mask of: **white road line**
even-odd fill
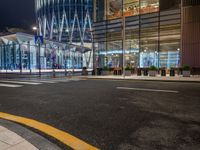
[[[21,84],[32,85],[39,85],[43,83],[30,82],[26,82],[16,81],[1,81],[0,79],[0,82],[7,83]]]
[[[22,80],[22,82],[30,82],[43,83],[48,83],[52,84],[57,83],[55,81],[51,81],[43,80]]]
[[[70,82],[70,80],[52,80],[55,82]]]
[[[69,81],[76,81],[74,82],[83,81],[78,79],[77,79],[73,79]]]
[[[131,90],[142,91],[155,92],[159,92],[172,93],[179,93],[179,91],[168,90],[164,90],[150,89],[140,88],[136,88],[122,87],[116,87],[117,89],[122,90]]]
[[[6,87],[15,88],[22,87],[24,85],[19,85],[7,84],[0,84],[0,87]]]

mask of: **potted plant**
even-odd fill
[[[131,74],[132,68],[129,66],[128,65],[125,69],[125,75],[127,76],[131,76]]]
[[[166,68],[162,68],[160,69],[161,71],[161,76],[166,76]]]
[[[191,73],[191,69],[189,65],[184,65],[182,71],[183,77],[190,77]]]
[[[87,67],[83,67],[82,70],[82,74],[83,76],[87,76],[88,74]]]
[[[144,76],[148,76],[148,72],[149,74],[148,69],[149,68],[143,68],[143,74]]]
[[[170,74],[171,78],[173,76],[175,76],[175,69],[174,68],[170,68]]]
[[[137,68],[137,76],[141,76],[142,75],[142,71],[141,68]]]
[[[154,66],[150,66],[149,71],[149,76],[151,76],[155,77],[157,73],[157,68]]]
[[[109,67],[108,66],[104,66],[103,69],[103,75],[109,75],[110,74]]]

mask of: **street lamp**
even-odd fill
[[[39,65],[39,77],[41,77],[41,55],[40,57],[41,53],[41,45],[40,44],[42,43],[38,43],[39,51],[39,63],[38,61]],[[38,28],[35,26],[33,26],[32,29],[35,34],[36,37],[38,34]],[[35,40],[35,42],[36,42],[36,41]],[[35,43],[35,45],[36,45],[36,44]]]
[[[37,31],[37,27],[35,25],[32,29],[35,31],[36,29]]]
[[[123,55],[122,53],[123,57],[123,78],[125,78],[125,44],[126,40],[125,42],[126,38],[126,32],[125,25],[126,27],[125,21],[126,17],[125,19],[124,8],[124,0],[122,2],[122,42],[123,44],[122,45],[123,49],[122,47],[123,51]]]
[[[33,26],[32,29],[35,34],[36,36],[37,34],[38,28],[35,26]]]

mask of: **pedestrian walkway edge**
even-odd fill
[[[19,123],[38,130],[56,139],[70,147],[75,150],[99,150],[99,149],[95,147],[90,145],[83,141],[61,130],[55,128],[49,125],[39,122],[35,120],[22,117],[9,114],[1,112],[0,113],[0,118],[11,121]]]
[[[164,79],[154,78],[156,79],[151,78],[147,79],[149,78],[125,78],[119,77],[121,78],[112,77],[114,78],[108,77],[96,77],[84,76],[80,77],[82,76],[78,77],[81,79],[94,80],[112,80],[127,81],[148,81],[163,82],[176,82],[191,83],[200,83],[200,80],[184,80],[172,79],[166,78],[168,79]]]

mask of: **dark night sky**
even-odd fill
[[[4,29],[7,27],[15,27],[20,28],[31,29],[32,25],[36,24],[35,23],[35,15],[34,4],[34,0],[0,0],[0,29]]]

